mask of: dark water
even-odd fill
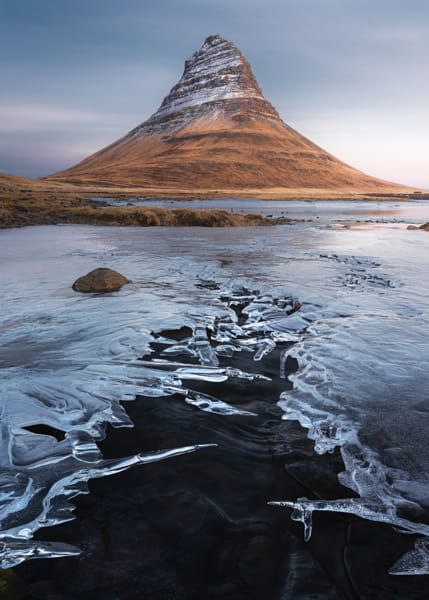
[[[315,456],[312,445],[297,423],[282,420],[274,399],[288,386],[279,376],[280,347],[261,363],[259,372],[273,380],[260,382],[194,383],[191,389],[213,395],[245,410],[258,412],[255,418],[197,413],[178,396],[162,399],[140,396],[126,408],[135,426],[132,430],[108,430],[106,440],[99,445],[107,459],[156,448],[192,445],[204,440],[218,444],[191,457],[175,459],[139,470],[133,469],[115,477],[91,482],[89,496],[77,499],[77,521],[41,532],[38,537],[76,544],[82,548],[82,556],[49,562],[27,563],[16,569],[23,598],[94,599],[198,599],[202,598],[267,599],[292,598],[297,600],[346,598],[427,599],[427,578],[400,579],[387,575],[387,568],[413,546],[413,539],[398,535],[389,527],[335,514],[325,514],[315,518],[315,532],[308,544],[302,541],[301,527],[290,520],[290,512],[267,506],[266,499],[307,497],[329,499],[344,495],[335,476],[344,467],[338,453]],[[252,361],[242,358],[224,360],[229,366],[247,369]],[[286,370],[291,373],[297,366],[290,360]],[[166,334],[181,336],[179,331]]]
[[[121,598],[190,598],[274,598],[425,598],[427,592],[424,580],[408,582],[387,575],[388,567],[413,546],[413,540],[394,533],[390,527],[364,523],[359,519],[330,514],[315,519],[315,532],[309,544],[302,543],[300,527],[291,521],[289,512],[267,505],[267,499],[302,497],[332,499],[345,495],[336,478],[343,465],[339,453],[314,455],[313,446],[296,423],[283,420],[275,399],[292,385],[280,375],[289,376],[298,369],[298,363],[290,357],[279,370],[282,355],[292,343],[279,343],[257,367],[249,354],[220,358],[220,366],[262,374],[266,379],[251,382],[234,377],[227,382],[192,381],[191,390],[233,405],[237,409],[255,416],[196,413],[178,394],[162,399],[139,395],[127,408],[135,427],[129,431],[109,429],[105,441],[99,444],[106,460],[159,448],[195,445],[201,439],[218,446],[203,450],[189,460],[182,458],[147,467],[142,471],[130,470],[115,478],[92,481],[87,498],[77,500],[77,522],[57,527],[54,533],[46,529],[38,537],[78,545],[82,550],[80,557],[57,560],[54,570],[48,562],[23,564],[16,570],[19,598]],[[193,331],[184,328],[176,331],[162,331],[143,358],[162,362],[170,339],[179,343],[173,361],[189,365],[198,364],[179,348]]]

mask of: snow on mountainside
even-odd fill
[[[278,113],[270,103],[266,101],[247,61],[233,44],[223,39],[218,34],[207,38],[202,47],[186,60],[183,75],[163,101],[159,109],[144,123],[131,132],[146,134],[171,131],[198,117],[213,115],[220,110],[232,111],[245,100],[254,114],[258,117],[280,120]],[[227,102],[239,99],[242,102]]]

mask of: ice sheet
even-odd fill
[[[258,362],[268,356],[277,342],[295,342],[281,358],[280,370],[289,356],[298,359],[299,370],[291,376],[293,390],[283,393],[280,402],[285,418],[297,419],[313,438],[316,452],[328,452],[339,446],[346,466],[340,482],[358,492],[361,502],[346,507],[365,518],[375,518],[427,536],[429,484],[428,418],[428,365],[429,285],[427,281],[429,235],[408,231],[402,226],[372,226],[365,230],[318,229],[310,223],[294,227],[217,229],[113,228],[75,226],[27,228],[0,232],[2,321],[0,325],[2,481],[0,503],[5,564],[50,553],[29,537],[52,518],[71,518],[70,505],[59,500],[84,492],[85,479],[108,470],[95,443],[105,435],[105,422],[121,428],[132,426],[122,402],[133,400],[139,394],[165,398],[176,392],[198,409],[227,416],[240,410],[209,395],[195,395],[189,386],[194,379],[225,381],[232,376],[253,378],[253,374],[218,367],[219,358],[245,351]],[[71,290],[72,280],[98,266],[109,266],[125,274],[133,283],[110,295],[82,295]],[[147,353],[155,332],[187,326],[193,332],[186,340],[165,344],[164,361],[153,361]],[[422,541],[413,554],[391,569],[394,574],[427,570],[427,553]],[[26,428],[41,425],[52,427],[57,436],[34,433]],[[326,504],[328,510],[341,510],[343,499]],[[241,322],[232,308],[245,304]],[[51,548],[52,556],[75,550]],[[189,362],[176,361],[177,354],[189,356]],[[56,498],[55,511],[44,510]],[[316,508],[306,505],[306,514]]]

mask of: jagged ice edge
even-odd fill
[[[0,568],[7,569],[15,566],[27,560],[41,558],[55,558],[79,555],[81,550],[72,545],[55,542],[30,541],[34,532],[41,527],[56,525],[74,519],[68,515],[52,517],[48,516],[53,509],[52,502],[55,498],[62,497],[68,500],[82,493],[82,488],[78,485],[91,479],[113,475],[137,465],[153,463],[177,456],[192,453],[203,448],[216,447],[215,443],[186,446],[144,454],[137,454],[126,458],[109,460],[99,460],[90,467],[75,472],[55,482],[44,499],[42,512],[31,522],[22,527],[11,528],[0,533]],[[67,512],[71,511],[69,506]]]

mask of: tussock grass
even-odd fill
[[[0,228],[7,228],[31,225],[59,224],[63,223],[138,226],[146,227],[151,226],[191,226],[214,227],[258,226],[271,224],[271,221],[260,215],[241,215],[220,209],[205,210],[199,209],[129,206],[100,208],[99,203],[82,198],[59,193],[52,197],[46,197],[37,193],[28,193],[24,195],[8,193],[0,196]]]

